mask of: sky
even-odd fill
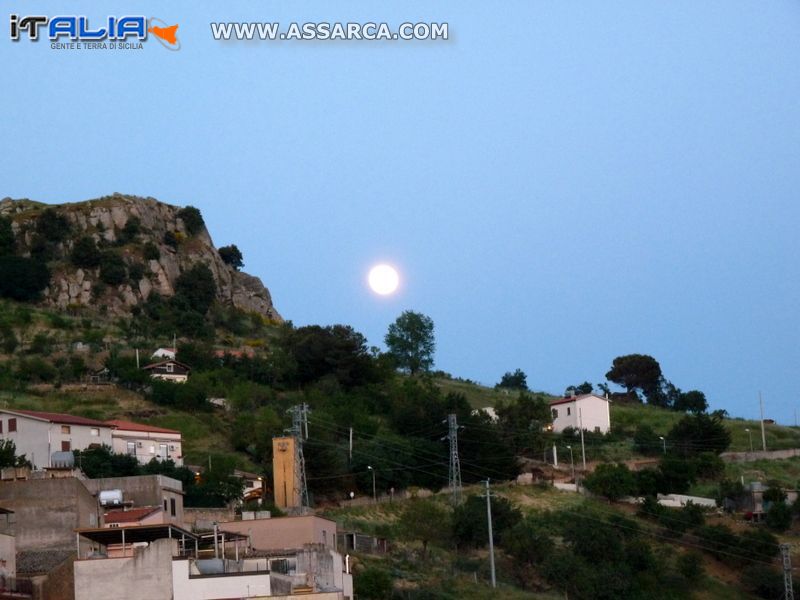
[[[651,354],[678,388],[704,390],[714,410],[722,407],[735,416],[758,417],[758,391],[763,393],[767,417],[789,424],[800,407],[797,373],[800,362],[800,236],[800,3],[786,0],[660,0],[508,1],[501,3],[403,0],[181,1],[96,3],[65,0],[19,4],[18,14],[78,14],[100,21],[108,15],[142,14],[179,24],[180,51],[169,52],[150,39],[137,51],[52,50],[48,42],[10,41],[6,25],[0,38],[4,80],[0,103],[0,197],[29,198],[52,203],[89,199],[118,191],[200,208],[216,246],[234,243],[243,251],[246,271],[263,278],[281,315],[298,325],[348,323],[380,347],[388,325],[405,309],[423,312],[436,323],[436,368],[493,386],[507,370],[524,369],[531,388],[556,393],[582,381],[601,382],[614,357],[631,353]],[[209,22],[240,20],[282,22],[448,22],[450,40],[405,42],[225,42],[212,39]],[[402,288],[392,297],[378,297],[365,284],[369,267],[384,260],[398,267]]]

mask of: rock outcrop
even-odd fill
[[[165,204],[155,199],[115,194],[110,196],[78,203],[48,205],[28,200],[3,199],[0,203],[0,214],[11,218],[18,253],[27,256],[35,254],[36,244],[42,245],[42,233],[37,231],[37,220],[46,209],[52,209],[68,221],[70,228],[69,236],[50,245],[48,260],[52,273],[51,283],[42,295],[44,305],[62,308],[72,305],[93,306],[103,305],[111,314],[130,315],[130,308],[146,301],[153,292],[167,298],[174,294],[176,280],[182,272],[199,262],[207,265],[213,274],[217,287],[217,300],[249,312],[255,312],[274,321],[282,321],[281,317],[273,305],[270,293],[259,278],[236,270],[221,259],[204,225],[190,234],[180,214],[181,207]],[[99,268],[77,268],[69,259],[74,243],[84,236],[92,237],[100,249],[117,252],[122,256],[130,275],[125,282],[112,286],[100,283]],[[135,235],[125,229],[133,218],[138,224]]]

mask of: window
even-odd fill
[[[0,420],[0,434],[4,433],[3,432],[3,422],[4,421]]]
[[[164,512],[166,513],[168,505],[167,504],[167,499],[165,499],[163,500],[164,506]]]
[[[61,428],[61,433],[64,434],[70,434],[71,432],[71,427],[68,425],[62,425]]]
[[[151,444],[149,448],[150,455],[151,454],[155,454],[155,446]]]
[[[99,428],[91,428],[90,433],[91,436],[98,436],[100,435]]]
[[[571,414],[571,407],[567,407],[567,416],[570,416]]]
[[[174,498],[170,498],[170,511],[172,517],[176,516],[176,502]]]
[[[551,409],[552,415],[553,418],[556,419],[558,418],[558,410],[556,409]]]
[[[174,365],[171,363],[169,363],[165,366],[166,372],[171,373],[175,372],[174,371]]]
[[[8,422],[8,432],[16,432],[17,430],[17,422],[16,418],[10,418]]]
[[[136,453],[136,443],[134,442],[127,442],[127,454],[130,455],[135,455]]]
[[[67,452],[71,450],[71,442],[69,441],[62,441],[61,444],[61,450],[65,452]]]
[[[159,456],[164,459],[168,458],[169,454],[168,452],[168,448],[167,444],[160,444],[159,447]]]

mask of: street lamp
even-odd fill
[[[374,502],[377,503],[376,488],[375,470],[374,470],[372,466],[368,465],[367,467],[370,472],[371,470],[372,476],[373,498]]]
[[[750,450],[751,454],[754,450],[753,449],[752,433],[750,429],[749,428],[745,428],[745,431],[748,433],[749,437],[750,446]]]
[[[659,438],[662,442],[663,446],[663,453],[666,454],[666,444],[665,437],[663,436],[659,436]]]
[[[573,453],[571,445],[567,445],[566,447],[569,451],[570,455],[571,467],[573,482],[576,483],[575,478],[575,470],[573,457]]]

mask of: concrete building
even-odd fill
[[[611,430],[610,415],[610,403],[608,399],[592,394],[586,394],[560,399],[550,403],[551,413],[553,421],[553,431],[560,432],[567,428],[580,429],[602,433],[607,433]]]
[[[0,589],[8,589],[8,586],[4,583],[16,577],[16,546],[15,537],[13,531],[15,515],[13,511],[0,507]]]
[[[103,521],[104,527],[130,527],[144,525],[148,525],[163,524],[168,522],[163,511],[162,507],[145,507],[125,509],[111,510],[103,514]]]
[[[58,452],[68,452],[106,445],[112,446],[112,427],[105,422],[66,414],[22,410],[0,409],[0,437],[14,442],[19,455],[24,454],[33,465],[40,468],[53,466],[53,455]]]
[[[182,436],[180,431],[121,420],[111,420],[106,422],[112,428],[112,447],[114,452],[128,454],[136,457],[140,464],[146,464],[154,458],[161,460],[173,460],[177,466],[183,466]]]
[[[320,544],[326,548],[336,550],[336,543],[337,525],[335,521],[314,515],[305,515],[222,522],[218,523],[219,531],[248,535],[252,549],[259,551],[270,551],[302,548],[307,544]]]
[[[188,379],[190,368],[186,365],[175,360],[170,359],[147,365],[141,368],[149,374],[151,379],[158,379],[175,383],[185,383]]]
[[[75,536],[74,532],[76,528],[98,527],[100,523],[100,513],[96,498],[87,489],[81,481],[75,478],[37,479],[3,482],[0,486],[0,506],[13,511],[15,519],[11,531],[15,537],[17,551],[34,551],[59,549],[74,550]]]
[[[181,482],[163,475],[145,475],[141,476],[91,479],[82,482],[90,493],[97,497],[103,491],[120,490],[122,497],[122,505],[129,507],[162,507],[162,522],[182,527],[184,522],[183,501],[183,491]]]
[[[199,537],[184,529],[169,525],[112,529],[87,529],[78,531],[77,558],[74,564],[75,600],[94,600],[98,598],[113,598],[117,600],[212,600],[258,598],[270,597],[279,600],[344,600],[353,598],[351,579],[347,574],[349,586],[347,593],[332,584],[334,570],[341,568],[341,556],[337,564],[333,552],[320,548],[305,548],[286,558],[274,559],[254,555],[248,550],[239,555],[238,545],[235,556],[223,552],[214,558],[200,558]],[[120,545],[128,547],[118,558],[110,558],[107,548]],[[212,546],[220,553],[218,537]]]

